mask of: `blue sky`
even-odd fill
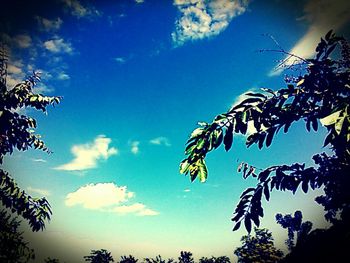
[[[245,161],[262,168],[274,164],[301,162],[311,163],[311,155],[322,150],[322,139],[325,131],[307,133],[302,125],[296,124],[287,135],[279,134],[270,149],[244,148],[244,137],[235,137],[232,151],[227,153],[221,148],[208,156],[209,179],[205,184],[190,183],[189,178],[179,174],[178,167],[184,156],[184,144],[198,121],[211,121],[216,115],[229,109],[232,104],[240,99],[240,94],[263,87],[281,88],[285,72],[275,68],[282,55],[257,50],[276,48],[274,42],[264,34],[272,34],[284,49],[306,58],[311,57],[320,37],[332,28],[338,33],[348,36],[349,8],[347,1],[230,1],[226,0],[206,1],[192,0],[159,1],[143,0],[90,2],[74,0],[59,0],[41,4],[37,2],[15,13],[14,4],[8,3],[8,12],[3,14],[1,39],[7,46],[10,56],[8,86],[12,85],[35,70],[42,71],[42,81],[37,92],[64,97],[61,104],[44,115],[31,111],[25,112],[38,119],[38,131],[54,153],[50,155],[36,151],[18,152],[5,159],[4,166],[13,174],[20,186],[36,197],[47,196],[53,208],[53,218],[43,233],[25,233],[37,252],[38,259],[49,256],[77,262],[92,249],[106,248],[112,252],[115,259],[124,254],[132,254],[140,258],[159,255],[176,258],[181,250],[191,250],[195,257],[226,255],[233,259],[233,252],[245,230],[232,232],[231,216],[241,193],[247,186],[255,184],[254,180],[243,180],[236,170],[239,161]],[[270,203],[265,204],[265,216],[261,225],[272,230],[277,243],[281,248],[287,233],[273,222],[276,212],[291,213],[301,208],[306,219],[314,221],[314,226],[323,226],[322,209],[312,201],[321,192],[314,192],[307,195],[299,192],[294,196],[288,193],[273,193]]]

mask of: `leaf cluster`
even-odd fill
[[[24,191],[20,189],[12,177],[8,173],[1,169],[0,170],[0,199],[2,203],[5,207],[10,209],[13,213],[15,212],[22,217],[27,220],[32,230],[32,231],[36,231],[43,230],[45,226],[45,221],[50,220],[52,212],[49,204],[45,197],[41,198],[33,198]]]
[[[0,262],[13,262],[22,263],[30,261],[35,259],[34,249],[29,248],[28,243],[24,241],[23,237],[23,233],[19,231],[20,223],[16,217],[13,217],[6,212],[6,210],[1,210],[0,213]]]
[[[229,257],[225,256],[222,256],[216,257],[213,256],[209,258],[205,257],[203,257],[199,259],[199,263],[230,263],[230,261]]]
[[[255,235],[246,235],[241,238],[242,246],[235,249],[234,253],[238,258],[238,263],[272,263],[277,262],[283,257],[283,252],[274,246],[273,238],[271,232],[266,229],[262,229],[254,228]]]
[[[244,163],[238,169],[246,179],[250,175],[257,178],[258,182],[256,187],[249,188],[243,192],[232,219],[235,223],[234,230],[239,228],[243,219],[247,231],[251,232],[252,224],[259,226],[263,212],[261,201],[263,195],[268,202],[271,190],[290,191],[295,193],[300,185],[304,192],[324,186],[326,195],[315,200],[325,207],[327,220],[333,220],[337,211],[342,210],[349,202],[349,196],[342,185],[350,180],[343,175],[348,174],[350,162],[350,113],[349,100],[350,90],[349,57],[350,49],[346,40],[329,31],[316,48],[316,56],[312,59],[306,59],[306,73],[301,76],[290,78],[285,87],[275,91],[268,88],[262,88],[262,92],[254,93],[250,92],[245,94],[247,98],[235,105],[227,112],[216,116],[212,123],[199,123],[200,127],[195,129],[188,140],[185,152],[187,156],[180,164],[180,173],[189,174],[192,182],[198,177],[202,183],[207,179],[207,168],[204,160],[207,154],[223,144],[226,152],[232,148],[234,134],[241,134],[246,135],[246,146],[257,145],[259,149],[270,146],[276,135],[282,130],[287,133],[292,124],[298,121],[304,121],[307,131],[317,131],[320,123],[327,128],[327,134],[324,140],[324,147],[329,146],[333,151],[334,155],[318,154],[313,157],[316,167],[305,168],[304,164],[283,165],[268,167],[258,174],[255,167]],[[254,127],[254,132],[247,134],[248,126]],[[336,47],[340,49],[340,57],[335,54]]]
[[[312,224],[310,221],[302,222],[302,212],[300,211],[295,211],[294,215],[293,217],[290,213],[284,216],[283,215],[279,213],[275,216],[277,223],[288,230],[288,238],[285,242],[288,247],[289,251],[291,251],[295,245],[294,243],[295,231],[297,234],[297,243],[304,238],[309,234],[312,228]]]
[[[105,263],[114,262],[114,260],[111,254],[111,253],[104,249],[99,249],[101,250],[92,250],[89,256],[84,256],[84,258],[86,262],[97,263]]]
[[[34,133],[37,126],[36,120],[28,116],[18,113],[19,110],[25,108],[33,108],[46,113],[47,106],[60,103],[61,97],[50,97],[34,93],[34,87],[40,79],[39,74],[34,72],[33,75],[28,78],[24,81],[16,85],[12,89],[7,89],[6,85],[2,82],[0,82],[0,123],[2,124],[0,127],[0,164],[3,160],[3,157],[7,154],[12,154],[15,148],[20,151],[24,151],[33,148],[42,150],[49,153],[50,151],[42,140],[40,135]]]
[[[52,97],[41,94],[35,93],[35,87],[40,80],[40,74],[35,72],[25,80],[12,87],[7,87],[6,83],[7,73],[7,58],[3,48],[0,51],[0,145],[0,164],[2,164],[5,155],[12,154],[14,150],[25,151],[31,148],[38,149],[48,153],[52,152],[47,147],[39,134],[34,133],[37,127],[37,123],[35,119],[19,112],[32,108],[46,113],[46,108],[50,105],[54,106],[59,103],[62,98],[57,96]],[[33,231],[43,230],[45,226],[45,220],[49,220],[52,213],[50,206],[45,198],[37,199],[31,197],[25,191],[20,189],[11,176],[5,171],[0,169],[0,200],[2,204],[13,212],[28,220]]]

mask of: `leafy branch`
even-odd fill
[[[262,193],[268,201],[270,190],[288,190],[294,193],[300,184],[305,192],[309,186],[314,189],[324,185],[326,190],[340,178],[336,176],[327,177],[325,171],[331,171],[330,162],[339,162],[341,174],[349,169],[350,153],[349,149],[350,135],[350,116],[349,97],[350,93],[349,60],[349,46],[344,38],[336,36],[331,30],[321,41],[316,48],[316,57],[312,59],[302,59],[306,62],[306,74],[289,80],[286,87],[275,91],[268,88],[262,88],[260,93],[246,93],[247,98],[231,108],[228,112],[216,116],[212,123],[199,122],[199,127],[192,132],[186,144],[185,154],[188,156],[180,163],[180,172],[186,175],[189,174],[192,182],[198,177],[202,183],[207,179],[208,172],[205,162],[206,155],[223,144],[226,152],[232,148],[234,134],[241,134],[246,135],[246,146],[257,145],[259,149],[270,146],[277,133],[282,129],[286,134],[294,122],[304,120],[307,131],[318,130],[319,122],[327,128],[327,134],[324,141],[324,146],[330,146],[334,153],[335,157],[324,157],[323,154],[314,156],[315,164],[319,164],[318,168],[312,167],[306,168],[301,164],[274,166],[268,168],[256,175],[254,166],[244,164],[242,168],[244,178],[249,176],[258,177],[258,185],[254,188],[248,188],[242,195],[232,220],[236,223],[234,230],[239,228],[243,219],[246,228],[250,233],[252,222],[258,226],[263,213],[261,205]],[[317,200],[327,211],[326,217],[329,221],[334,219],[332,213],[340,208],[340,202],[331,208],[326,206],[326,200]],[[338,59],[330,59],[337,46],[340,48],[342,56]],[[247,135],[248,125],[254,126],[254,131]],[[331,198],[335,193],[330,191],[325,196]],[[327,161],[321,165],[319,158]],[[346,200],[342,199],[343,205]]]

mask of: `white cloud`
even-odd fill
[[[27,190],[32,193],[36,193],[42,196],[49,196],[51,194],[50,191],[49,191],[45,189],[34,188],[30,186],[29,187],[28,185]]]
[[[23,69],[24,66],[21,60],[10,60],[8,64],[7,74],[8,73],[6,80],[8,87],[12,88],[13,87],[24,80],[25,76],[25,72],[24,74]]]
[[[25,34],[19,34],[21,35],[16,35],[13,39],[14,42],[18,47],[23,48],[27,48],[31,46],[32,40],[30,36]]]
[[[70,54],[74,51],[73,50],[71,43],[63,41],[65,40],[61,38],[56,38],[54,39],[48,40],[44,42],[44,47],[51,52],[56,53],[66,53]]]
[[[350,1],[344,0],[333,1],[323,0],[315,1],[309,0],[304,8],[305,15],[298,20],[306,21],[309,25],[308,29],[304,35],[294,46],[289,52],[305,59],[313,57],[315,54],[315,49],[321,38],[331,29],[337,31],[347,24],[350,20]],[[269,74],[269,76],[279,75],[283,70],[285,66],[289,66],[298,61],[294,58],[290,58],[285,62],[283,67],[274,68]]]
[[[122,57],[118,57],[114,58],[115,61],[121,64],[125,63],[126,61],[126,59]]]
[[[84,208],[93,209],[100,209],[119,204],[126,201],[134,196],[134,193],[128,191],[126,186],[122,186],[120,187],[113,183],[99,183],[95,184],[89,184],[85,186],[79,188],[77,191],[70,193],[66,196],[65,203],[68,206],[82,205]]]
[[[32,159],[32,161],[36,162],[40,162],[45,163],[48,161],[40,158],[37,159]]]
[[[138,154],[140,150],[139,151],[139,146],[140,142],[138,141],[134,141],[132,142],[131,143],[131,152],[136,155],[137,154]]]
[[[175,45],[180,45],[189,40],[194,40],[201,39],[217,35],[226,29],[232,19],[237,16],[245,12],[250,0],[215,0],[211,1],[199,0],[174,0],[174,5],[177,7],[181,14],[180,18],[175,22],[175,32],[172,33],[172,38]]]
[[[120,214],[134,214],[138,216],[154,216],[159,214],[159,212],[153,210],[146,207],[144,204],[140,203],[135,203],[131,205],[126,205],[118,206],[112,209],[111,212],[114,212]]]
[[[92,6],[86,7],[88,6],[84,6],[77,0],[62,0],[62,1],[73,16],[75,16],[79,18],[86,17],[99,16],[100,14],[100,12],[93,7]]]
[[[60,80],[66,80],[70,79],[70,76],[65,72],[62,71],[58,74],[57,79]]]
[[[187,188],[188,189],[184,189],[184,192],[190,192],[191,190]]]
[[[8,74],[23,74],[22,69],[19,67],[15,65],[9,64],[7,70]]]
[[[135,0],[136,3],[141,4],[139,3],[144,3],[144,0]]]
[[[85,186],[81,187],[76,191],[68,194],[65,200],[65,204],[70,207],[73,206],[80,205],[87,209],[98,210],[104,212],[116,213],[121,215],[130,214],[134,214],[138,216],[152,216],[160,214],[153,210],[146,207],[146,205],[139,203],[130,204],[130,205],[120,204],[127,202],[136,195],[134,194],[136,193],[128,191],[126,186],[118,186],[113,183],[99,183],[95,184],[89,184]]]
[[[168,138],[164,137],[156,137],[158,138],[151,139],[150,142],[151,144],[158,145],[171,146],[170,142],[169,142]]]
[[[62,19],[58,17],[57,19],[50,20],[46,18],[37,16],[39,17],[36,17],[39,24],[40,29],[47,32],[51,32],[59,30],[63,22]]]
[[[113,147],[110,148],[109,145],[111,143],[111,139],[101,135],[95,139],[93,143],[84,144],[80,145],[74,145],[71,150],[71,151],[75,157],[72,161],[66,164],[61,165],[53,169],[59,170],[74,171],[80,171],[97,167],[97,161],[101,159],[108,159],[109,157],[118,153],[117,149]]]
[[[51,87],[49,87],[43,84],[44,83],[40,83],[34,87],[33,92],[36,94],[47,94],[52,92],[55,90]]]

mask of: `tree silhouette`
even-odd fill
[[[326,262],[345,262],[350,256],[349,248],[350,240],[350,230],[349,221],[344,220],[337,222],[327,229],[317,229],[312,231],[301,239],[299,238],[297,243],[290,253],[285,256],[280,262],[283,263],[292,263],[296,262],[300,263],[319,262],[321,263]]]
[[[262,229],[254,228],[255,236],[250,235],[246,235],[241,238],[242,246],[236,249],[234,253],[238,258],[238,263],[272,263],[277,262],[281,259],[283,255],[282,251],[281,251],[274,247],[273,238],[271,232],[266,229]]]
[[[297,235],[297,243],[306,238],[306,237],[310,232],[312,228],[312,224],[310,221],[302,222],[302,213],[301,211],[297,211],[294,213],[294,217],[290,214],[284,216],[281,214],[276,214],[276,219],[277,223],[281,225],[283,228],[287,228],[288,232],[288,238],[285,243],[289,247],[287,248],[291,251],[295,244],[294,245],[295,232]]]
[[[50,257],[46,259],[43,261],[46,263],[60,263],[59,259],[54,258],[50,258]]]
[[[21,263],[27,262],[30,260],[34,260],[35,258],[34,250],[28,247],[28,243],[24,241],[23,237],[23,233],[19,231],[20,221],[18,221],[17,217],[11,217],[5,210],[1,210],[0,213],[0,262],[13,263]]]
[[[175,261],[172,259],[166,259],[168,260],[162,259],[163,258],[159,255],[157,256],[155,257],[157,258],[145,258],[144,261],[148,263],[172,263]]]
[[[192,182],[197,178],[202,182],[206,181],[208,175],[205,159],[206,155],[213,150],[224,144],[226,152],[232,148],[234,134],[247,134],[248,125],[254,126],[255,131],[246,137],[246,147],[257,144],[260,149],[264,146],[269,147],[274,137],[282,128],[286,134],[292,124],[298,121],[305,121],[307,131],[313,130],[317,131],[320,123],[326,127],[327,133],[324,142],[324,146],[329,146],[333,154],[321,153],[312,156],[315,166],[307,167],[303,164],[296,163],[271,166],[258,172],[258,168],[243,162],[237,170],[243,174],[245,180],[249,175],[258,179],[257,187],[250,187],[243,192],[234,213],[232,220],[235,224],[233,230],[239,229],[242,222],[249,233],[253,224],[259,227],[260,219],[264,215],[261,200],[263,196],[269,202],[271,191],[275,190],[296,192],[299,187],[306,193],[310,189],[323,187],[325,194],[318,197],[314,200],[325,208],[325,218],[333,223],[343,219],[350,209],[350,193],[348,189],[350,182],[350,115],[349,101],[350,89],[350,48],[348,42],[342,37],[335,36],[330,30],[317,46],[315,59],[302,59],[301,64],[305,74],[296,77],[290,76],[285,77],[286,87],[275,91],[264,87],[260,93],[246,93],[247,98],[231,108],[228,112],[216,116],[212,123],[199,122],[199,126],[192,133],[187,143],[185,151],[187,158],[180,163],[180,173],[189,174]]]
[[[216,257],[212,256],[211,258],[203,257],[199,259],[199,263],[230,263],[230,259],[226,256],[224,256]]]
[[[181,251],[180,254],[179,258],[178,256],[179,263],[194,263],[193,254],[190,252],[185,251]]]
[[[111,253],[104,249],[99,249],[101,250],[92,250],[89,256],[84,256],[84,258],[86,262],[97,263],[105,263],[114,262],[114,260],[111,254]]]
[[[121,261],[120,259],[119,263],[135,263],[139,260],[137,259],[131,255],[127,256],[121,256]]]
[[[50,97],[40,94],[36,94],[34,89],[37,83],[40,79],[39,73],[35,72],[24,81],[19,83],[13,87],[7,87],[6,81],[7,75],[7,58],[3,49],[0,49],[0,150],[0,164],[2,164],[5,155],[13,153],[14,149],[21,151],[25,151],[31,148],[39,149],[49,153],[51,152],[40,138],[40,135],[35,133],[35,129],[37,126],[36,120],[26,115],[16,112],[20,109],[32,108],[41,111],[45,113],[48,106],[58,104],[60,101],[61,97]],[[42,230],[45,226],[45,221],[50,219],[52,213],[48,202],[45,197],[41,198],[33,198],[24,191],[20,189],[12,177],[4,170],[0,168],[0,200],[5,207],[11,209],[12,213],[16,213],[28,221],[33,231]]]

